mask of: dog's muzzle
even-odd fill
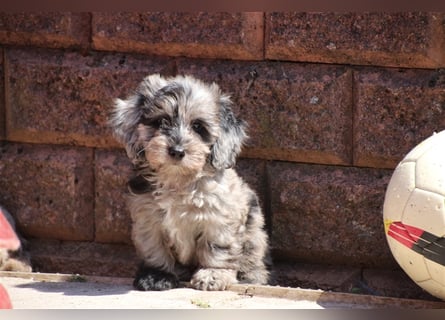
[[[168,153],[173,159],[180,161],[178,160],[180,160],[184,158],[185,154],[184,148],[178,145],[170,147],[169,146]]]

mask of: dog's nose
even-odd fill
[[[181,160],[185,156],[185,152],[183,148],[179,146],[173,146],[168,149],[168,151],[169,155],[173,158],[177,160]]]

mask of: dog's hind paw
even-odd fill
[[[141,267],[138,271],[134,280],[133,283],[134,288],[141,291],[160,291],[172,289],[178,287],[179,282],[176,275],[158,269],[143,267]]]
[[[196,272],[193,276],[191,280],[191,286],[196,289],[200,290],[209,291],[215,291],[224,290],[231,284],[237,283],[236,274],[236,270],[226,269],[209,268],[207,269],[201,269]]]

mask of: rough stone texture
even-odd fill
[[[445,66],[445,15],[441,13],[404,12],[400,13],[299,13],[284,12],[266,14],[265,56],[269,59],[276,59],[296,61],[388,66],[424,68],[436,68]]]
[[[440,301],[441,300],[433,296],[425,291],[413,281],[399,268],[395,269],[390,269],[386,270],[378,269],[364,269],[362,273],[362,283],[371,291],[370,293],[375,295],[396,297],[400,298],[417,299]]]
[[[93,47],[98,50],[129,51],[161,55],[251,60],[258,60],[263,58],[263,13],[218,13],[214,12],[186,13],[171,12],[117,13],[93,13],[92,24],[92,31]]]
[[[95,212],[96,230],[95,240],[99,242],[112,243],[119,242],[131,244],[131,217],[126,205],[127,183],[128,179],[132,174],[132,165],[123,150],[116,151],[104,150],[97,150],[95,158]]]
[[[90,15],[86,13],[55,12],[35,13],[8,13],[2,12],[0,15],[0,43],[14,45],[29,45],[56,48],[79,48],[84,50],[89,47],[90,29]]]
[[[26,237],[33,237],[66,240],[92,240],[94,236],[94,218],[93,214],[94,202],[92,160],[92,150],[80,148],[5,143],[0,149],[0,203],[6,207],[16,219],[19,228]]]
[[[355,283],[359,282],[361,271],[359,268],[352,267],[325,265],[319,265],[299,263],[290,263],[274,262],[273,269],[273,276],[276,284],[283,286],[298,287],[308,289],[319,289],[327,291],[342,292],[352,292]]]
[[[31,258],[31,262],[33,266],[33,271],[42,272],[67,273],[89,275],[104,276],[127,277],[134,277],[139,261],[136,255],[135,250],[132,246],[115,244],[103,244],[90,242],[72,241],[60,241],[37,239],[32,239],[29,242]]]
[[[178,63],[178,72],[193,75],[205,81],[218,83],[222,90],[232,96],[235,112],[249,123],[250,139],[243,155],[249,157],[267,159],[336,164],[351,164],[352,128],[352,96],[351,91],[352,81],[351,71],[344,67],[273,62],[263,63],[180,59]]]
[[[361,166],[394,168],[407,152],[435,131],[445,130],[445,70],[415,70],[365,69],[354,71],[354,89],[355,104],[354,127],[354,165]]]
[[[9,116],[7,120],[7,134],[8,140],[27,142],[72,144],[88,146],[117,146],[116,142],[111,135],[111,131],[107,126],[108,114],[116,97],[124,98],[133,91],[142,79],[148,74],[155,72],[163,72],[169,65],[167,59],[144,56],[128,56],[124,54],[107,54],[95,53],[85,56],[72,52],[53,50],[7,50],[6,55],[8,67],[6,78],[8,91],[6,108]]]
[[[336,265],[293,263],[284,263],[276,262],[274,265],[274,274],[279,285],[284,286],[298,287],[310,289],[321,289],[326,291],[343,292],[376,296],[383,296],[410,299],[418,299],[436,301],[441,301],[422,289],[411,280],[400,268],[388,269],[363,269]]]
[[[385,170],[322,166],[274,162],[268,165],[268,172],[270,184],[271,209],[272,215],[272,245],[277,258],[287,258],[301,262],[339,264],[353,266],[383,267],[394,266],[395,263],[386,242],[383,229],[382,210],[385,190],[391,174],[391,170]]]

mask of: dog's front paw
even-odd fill
[[[178,287],[179,282],[177,278],[174,274],[153,268],[141,267],[138,271],[135,278],[133,282],[133,286],[138,290],[143,291],[159,291],[172,289]]]
[[[233,284],[237,282],[236,275],[236,271],[229,269],[223,269],[209,268],[207,269],[201,269],[196,272],[193,276],[191,280],[191,284],[195,289],[208,291],[212,291],[225,290],[229,284]]]

